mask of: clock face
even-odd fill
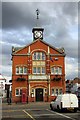
[[[42,38],[42,31],[36,31],[34,32],[35,38]]]

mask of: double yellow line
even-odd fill
[[[35,120],[32,115],[27,112],[28,111],[23,110],[23,112],[29,116],[32,120]]]

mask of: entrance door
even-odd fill
[[[43,89],[42,88],[38,88],[37,90],[36,88],[36,101],[43,101]]]

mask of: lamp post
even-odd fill
[[[47,101],[49,101],[50,91],[50,82],[49,75],[51,74],[48,74],[47,77]]]
[[[3,83],[1,81],[1,99],[3,96]]]

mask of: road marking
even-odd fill
[[[20,111],[22,110],[2,110],[2,112],[11,112]]]
[[[41,111],[46,109],[37,109],[31,108],[33,109],[27,109],[27,111],[34,111],[41,110]]]
[[[16,118],[24,118],[22,117],[26,118],[26,116],[24,115],[13,115],[12,116],[10,115],[11,116],[7,115],[4,116],[3,114],[2,118],[13,118],[11,117]]]
[[[26,110],[21,110],[26,114],[33,120],[36,120],[32,117],[33,116],[26,111]]]
[[[75,119],[70,117],[57,112],[49,110],[50,109],[45,109],[51,112],[61,116],[67,118],[71,119],[72,120],[77,120]]]
[[[55,116],[57,114],[35,114],[33,115],[38,117],[41,116]]]

